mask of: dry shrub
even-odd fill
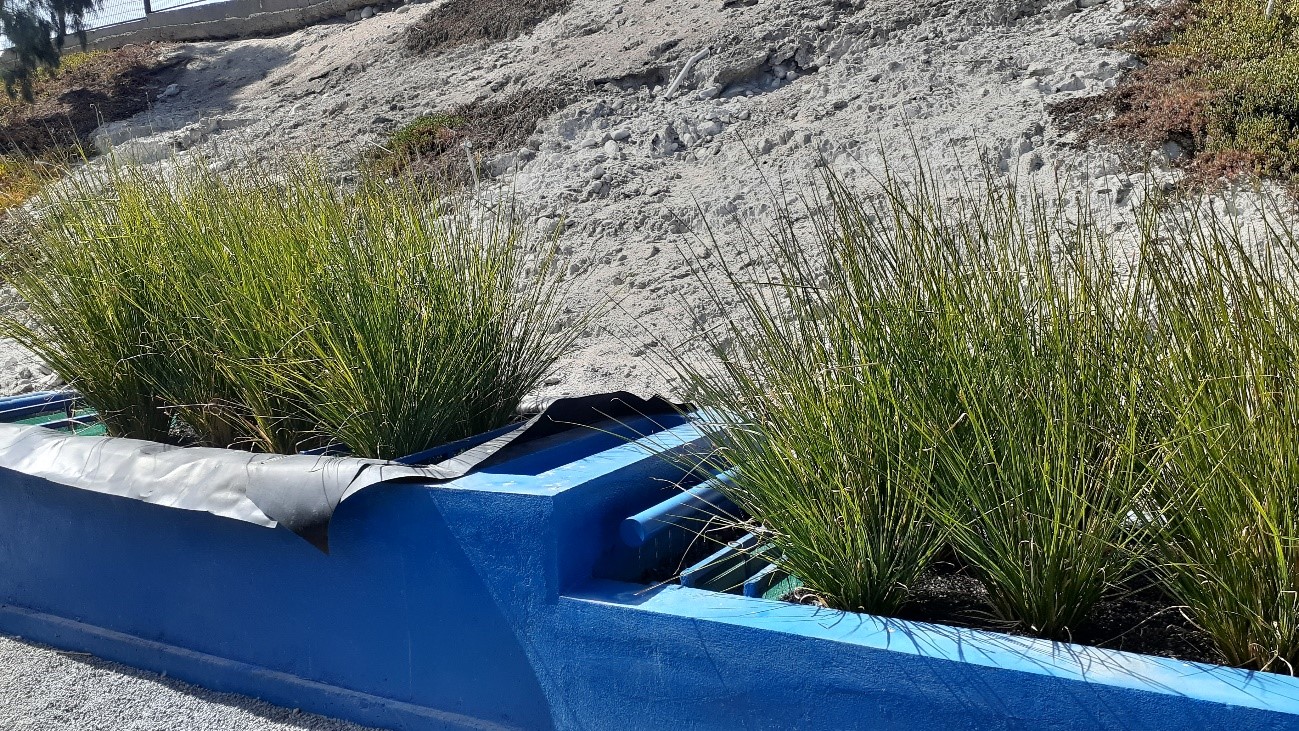
[[[388,145],[370,160],[377,171],[390,175],[406,173],[437,183],[455,186],[472,183],[471,158],[476,166],[489,154],[517,148],[527,140],[540,120],[563,107],[568,99],[562,90],[552,88],[514,93],[507,96],[461,105],[450,112],[423,116],[400,128],[390,136]],[[468,154],[463,146],[467,143],[471,146]]]
[[[485,2],[481,0],[453,0],[431,10],[418,22],[405,31],[403,45],[411,52],[424,53],[469,43],[509,40],[529,32],[545,19],[568,8],[570,4],[569,0],[533,0]]]

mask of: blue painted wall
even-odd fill
[[[879,619],[671,586],[652,589],[622,581],[638,572],[637,555],[617,548],[619,520],[673,494],[676,469],[649,451],[687,444],[698,435],[682,425],[636,443],[626,439],[649,428],[634,423],[622,434],[567,434],[536,444],[531,454],[441,486],[393,485],[367,489],[338,508],[331,526],[329,555],[288,532],[74,489],[0,470],[0,631],[170,674],[199,684],[394,729],[792,729],[1299,729],[1299,680],[969,631]]]

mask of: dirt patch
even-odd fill
[[[65,66],[54,74],[37,80],[34,86],[34,102],[0,97],[0,153],[41,157],[51,150],[72,148],[80,144],[88,134],[104,122],[124,119],[145,110],[167,86],[166,72],[176,63],[164,60],[165,45],[157,44],[146,46],[128,46],[117,50],[74,55],[65,60]]]
[[[571,0],[522,0],[518,2],[507,0],[452,0],[430,11],[417,23],[409,27],[404,33],[403,44],[407,50],[416,53],[423,53],[470,43],[510,40],[530,31],[550,16],[568,9]]]
[[[466,104],[445,113],[423,116],[400,128],[390,136],[388,144],[370,159],[378,171],[389,175],[408,173],[433,182],[455,186],[472,183],[476,169],[482,175],[481,166],[487,157],[519,148],[536,129],[537,122],[566,105],[569,96],[561,90],[552,88]]]
[[[1222,659],[1213,649],[1210,639],[1192,623],[1178,606],[1154,587],[1133,580],[1132,585],[1117,588],[1114,594],[1097,605],[1088,621],[1072,638],[1074,643],[1110,649],[1205,663],[1221,663]],[[987,593],[982,583],[952,559],[938,561],[914,589],[912,599],[897,616],[901,619],[992,631],[1011,635],[1032,636],[1024,629],[1000,619],[992,614]],[[826,606],[819,596],[805,589],[798,589],[783,599],[797,603]]]

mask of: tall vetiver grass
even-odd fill
[[[1160,472],[1160,505],[1148,513],[1158,555],[1155,562],[1169,591],[1213,641],[1226,663],[1294,675],[1299,662],[1299,297],[1293,232],[1279,227],[1245,234],[1231,221],[1202,210],[1181,210],[1178,219],[1170,219],[1166,245],[1150,252],[1150,271],[1163,354],[1152,369],[1166,461]]]
[[[911,285],[920,275],[911,240],[894,236],[836,186],[817,205],[812,238],[788,216],[769,238],[753,237],[750,250],[771,269],[740,269],[723,259],[724,277],[717,280],[701,269],[696,272],[708,305],[723,308],[736,301],[742,314],[703,334],[705,358],[679,358],[672,363],[693,401],[707,412],[716,448],[710,456],[714,468],[736,467],[729,494],[751,519],[745,525],[775,549],[766,555],[835,607],[881,614],[894,614],[909,599],[909,589],[920,579],[941,547],[941,534],[920,498],[933,484],[932,451],[910,424],[907,381],[933,346],[932,317]]]
[[[310,161],[241,165],[219,174],[202,162],[178,168],[165,178],[133,167],[110,165],[105,179],[79,178],[49,190],[39,219],[29,221],[42,255],[13,279],[35,318],[7,321],[6,330],[44,357],[102,410],[114,434],[164,439],[173,413],[205,443],[287,453],[332,442],[362,456],[391,458],[483,431],[508,421],[522,396],[539,384],[583,323],[562,310],[567,283],[552,261],[549,242],[530,240],[507,204],[494,210],[473,209],[466,199],[446,198],[413,183],[368,181],[343,191]],[[151,430],[119,415],[138,412],[153,418]],[[97,326],[96,318],[110,320],[116,328]]]
[[[356,454],[373,457],[408,454],[507,424],[525,395],[539,386],[595,309],[593,304],[586,314],[564,312],[567,284],[555,262],[550,241],[532,241],[516,221],[515,211],[504,209],[475,215],[454,201],[425,201],[417,188],[396,189],[368,184],[355,194],[347,237],[334,237],[319,254],[327,276],[315,277],[303,287],[308,298],[318,306],[320,325],[303,330],[303,356],[317,368],[290,372],[308,375],[292,385],[314,419],[337,442],[348,445]]]
[[[815,236],[798,230],[793,214],[759,251],[775,273],[769,280],[731,269],[717,286],[701,275],[711,307],[739,298],[745,316],[705,336],[712,358],[674,362],[697,404],[728,427],[717,433],[716,465],[737,468],[731,494],[775,551],[767,554],[835,607],[889,613],[899,610],[943,543],[951,545],[987,587],[996,614],[1042,636],[1067,637],[1133,566],[1131,510],[1143,493],[1137,396],[1144,336],[1136,288],[1113,263],[1099,230],[1089,219],[1071,225],[1048,216],[1044,204],[1020,208],[1021,195],[998,187],[950,193],[923,176],[914,182],[885,178],[882,197],[862,198],[832,178],[812,217]]]
[[[917,369],[916,377],[941,382],[954,393],[954,405],[917,392],[912,416],[937,455],[933,509],[953,548],[984,585],[996,615],[1005,622],[1044,637],[1067,639],[1085,625],[1095,606],[1129,576],[1136,556],[1131,512],[1145,497],[1145,450],[1141,404],[1142,366],[1148,345],[1139,268],[1127,270],[1086,210],[1075,222],[1066,219],[1060,201],[992,184],[945,207],[936,205],[941,188],[890,191],[895,207],[907,215],[906,235],[925,242],[920,251],[927,306],[937,311],[939,341],[933,357]]]

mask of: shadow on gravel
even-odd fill
[[[348,722],[276,706],[251,697],[208,690],[180,680],[112,662],[87,653],[68,652],[23,639],[0,635],[1,639],[20,645],[34,656],[49,653],[100,672],[105,672],[164,688],[175,693],[190,697],[201,703],[224,707],[263,719],[268,722],[266,731],[376,731]],[[100,690],[114,697],[103,699],[116,705],[127,703],[133,706],[143,706],[145,695],[159,691],[146,687],[109,684],[109,689]],[[227,726],[207,725],[197,728],[182,725],[193,715],[177,713],[177,726],[168,727],[167,731],[216,731]],[[242,719],[221,719],[219,710],[201,716],[214,722],[234,723]],[[44,673],[57,672],[50,662],[33,659],[32,665],[41,667]],[[81,682],[81,691],[89,693],[94,691],[90,683]],[[77,719],[66,719],[69,728],[78,728]],[[95,708],[85,703],[84,708],[87,713],[93,713]],[[252,728],[244,718],[238,728]],[[89,727],[95,719],[82,719]]]

